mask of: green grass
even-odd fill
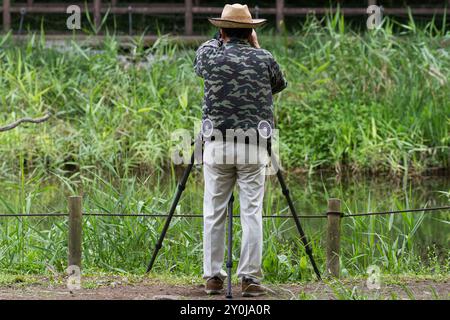
[[[355,218],[345,218],[342,223],[341,253],[341,268],[343,276],[365,275],[369,265],[378,265],[383,272],[391,274],[445,274],[449,272],[448,229],[449,212],[427,214],[408,214]],[[302,182],[289,175],[288,183],[300,214],[318,214],[326,211],[326,198],[337,197],[343,200],[343,211],[348,212],[372,211],[437,206],[448,203],[448,195],[436,192],[430,194],[428,190],[440,187],[429,183],[409,182],[403,191],[386,180],[366,182],[340,182],[335,179]],[[107,272],[143,274],[163,225],[164,220],[159,218],[131,217],[85,217],[83,221],[83,267],[86,272]],[[44,273],[61,272],[66,269],[67,249],[67,218],[0,218],[0,269],[6,272]],[[167,213],[175,188],[169,183],[144,182],[140,180],[99,181],[94,179],[86,183],[83,192],[84,212],[125,213]],[[311,281],[314,276],[292,220],[268,219],[264,221],[264,253],[263,268],[267,282]],[[154,268],[154,272],[189,277],[200,276],[202,271],[202,219],[174,218]],[[0,196],[0,211],[6,213],[22,213],[22,203],[30,209],[24,212],[66,212],[65,191],[60,189],[40,187],[35,184],[24,188],[25,199],[20,198],[13,185],[7,186]],[[315,257],[321,270],[325,270],[325,237],[326,219],[316,220],[303,219],[303,225],[312,245]],[[202,203],[202,186],[199,173],[195,172],[180,203],[180,213],[201,213]],[[268,179],[264,208],[265,214],[288,213],[286,203],[278,185],[273,179]],[[237,219],[234,243],[234,261],[238,261],[241,229]],[[414,185],[417,191],[413,193],[410,188]]]

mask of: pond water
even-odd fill
[[[289,183],[299,213],[323,213],[327,211],[327,198],[339,198],[341,202],[341,210],[345,213],[359,213],[389,211],[419,208],[449,206],[450,176],[431,176],[411,178],[378,177],[364,176],[353,177],[349,176],[338,178],[330,175],[316,176],[312,178],[290,175]],[[402,235],[410,239],[414,238],[413,244],[420,252],[425,252],[428,247],[433,246],[442,254],[448,255],[450,239],[450,210],[444,211],[419,212],[367,217],[343,218],[342,223],[343,236],[351,238],[353,233],[358,232],[367,233],[367,241],[371,240],[369,233],[389,235],[386,241],[395,241],[397,235]],[[317,227],[322,231],[327,223],[311,219],[307,222],[312,228]],[[277,198],[280,204],[284,200],[282,195],[277,190]],[[280,189],[275,179],[269,187]]]

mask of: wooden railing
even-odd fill
[[[222,7],[201,6],[201,0],[185,0],[184,3],[150,3],[146,4],[138,3],[121,3],[117,0],[106,1],[98,0],[90,0],[87,6],[88,11],[93,14],[95,26],[99,26],[101,22],[101,18],[102,14],[109,12],[113,14],[129,14],[129,13],[146,15],[163,14],[184,14],[185,20],[185,35],[193,35],[193,20],[195,14],[204,14],[217,15],[221,13]],[[3,5],[0,9],[3,16],[3,30],[6,32],[11,29],[11,15],[25,12],[28,14],[45,14],[66,13],[68,3],[36,3],[32,0],[11,3],[11,0],[3,0]],[[322,15],[331,12],[335,12],[337,8],[315,7],[285,7],[285,0],[274,0],[274,7],[263,8],[255,7],[251,8],[253,16],[266,15],[275,15],[278,30],[285,16],[302,16],[312,12],[318,15]],[[411,8],[412,15],[440,15],[445,13],[450,14],[450,0],[442,0],[442,7],[438,8],[428,8],[430,7]],[[341,12],[346,15],[366,15],[367,5],[376,4],[377,0],[361,0],[362,4],[366,3],[366,7],[354,8],[340,8]],[[386,8],[384,10],[384,14],[402,15],[408,13],[408,7]],[[84,2],[78,3],[70,3],[80,6],[82,13],[87,9]]]

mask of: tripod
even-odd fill
[[[194,143],[194,151],[191,156],[190,162],[184,172],[182,178],[177,187],[177,190],[171,206],[164,226],[155,248],[152,256],[147,268],[147,273],[150,272],[153,266],[157,255],[162,246],[162,244],[177,206],[182,194],[185,189],[187,181],[194,164],[196,144],[204,142],[199,137]],[[318,280],[321,280],[321,276],[314,259],[311,247],[303,230],[296,210],[295,208],[283,176],[280,169],[276,174],[280,184],[282,192],[286,199],[302,242]],[[275,167],[278,167],[275,157],[272,157],[271,150],[271,142],[269,137],[268,142],[268,152]],[[230,197],[231,207],[229,202],[228,210],[232,209],[232,201],[233,197]],[[230,240],[229,243],[229,255],[228,260],[232,259],[231,258]],[[229,228],[232,228],[232,216],[229,221],[230,224]],[[231,277],[228,277],[228,281],[231,282]],[[231,235],[229,231],[229,240]],[[228,271],[231,272],[231,266]],[[227,260],[227,268],[228,266],[228,261]]]
[[[233,229],[233,211],[234,197],[232,193],[227,207],[228,215],[228,253],[226,266],[227,268],[227,287],[226,298],[228,299],[232,299],[232,282],[231,282],[233,262],[232,259],[232,251]]]

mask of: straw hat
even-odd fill
[[[258,27],[262,25],[266,22],[266,19],[253,19],[247,5],[235,4],[230,5],[226,4],[223,10],[220,18],[207,18],[214,26],[221,28],[254,28]]]

